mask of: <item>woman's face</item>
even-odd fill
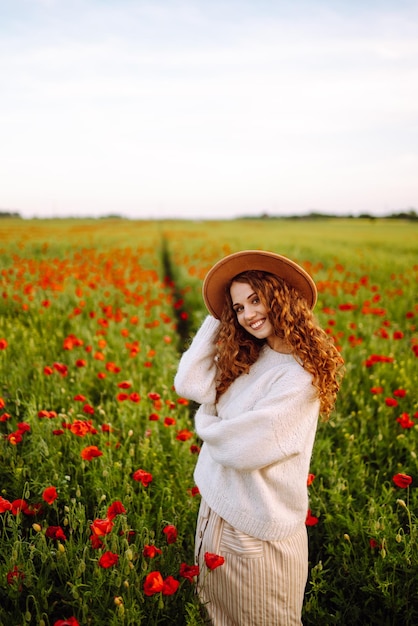
[[[269,345],[275,337],[273,327],[268,317],[267,311],[252,287],[248,283],[236,282],[232,282],[230,289],[230,293],[232,301],[232,307],[236,314],[238,323],[250,334],[259,339],[267,339]]]

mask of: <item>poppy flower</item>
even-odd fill
[[[117,384],[118,388],[123,389],[128,389],[132,386],[132,382],[128,381],[123,381]]]
[[[167,525],[163,530],[164,535],[165,533],[166,539],[168,544],[172,544],[176,542],[178,536],[178,532],[175,526],[173,525]]]
[[[0,338],[0,350],[4,350],[8,347],[8,343],[6,339],[2,338]]]
[[[75,617],[72,616],[67,619],[62,619],[55,621],[53,626],[80,626],[79,623]]]
[[[308,474],[307,482],[307,486],[311,486],[314,481],[315,477],[316,477],[315,474],[311,473]]]
[[[146,487],[152,482],[153,478],[152,474],[142,469],[139,469],[134,472],[132,476],[133,480],[138,481],[136,482],[141,482],[144,487]]]
[[[49,526],[46,530],[46,537],[56,540],[66,541],[67,538],[63,530],[60,526]]]
[[[412,477],[406,474],[402,473],[397,473],[399,474],[394,475],[392,479],[395,485],[400,488],[406,488],[410,486],[413,480]]]
[[[98,562],[99,567],[106,569],[111,567],[117,563],[119,559],[119,555],[114,553],[110,551],[106,551],[100,558]]]
[[[90,404],[85,404],[82,409],[84,413],[89,414],[94,414],[95,410]]]
[[[17,515],[21,512],[25,513],[28,508],[28,505],[25,500],[21,499],[15,499],[11,504],[11,509],[10,509],[13,515]]]
[[[90,541],[92,549],[101,549],[103,546],[104,545],[101,539],[97,535],[93,534],[90,537]]]
[[[116,501],[110,505],[107,510],[107,517],[109,520],[113,520],[117,515],[126,513],[126,510],[121,501]]]
[[[113,528],[114,524],[112,520],[113,519],[106,518],[102,519],[95,519],[90,526],[90,528],[95,536],[103,536],[109,534]]]
[[[16,565],[14,565],[12,569],[8,572],[6,578],[8,586],[9,585],[17,585],[19,589],[20,592],[22,589],[21,581],[23,581],[25,577],[25,575],[21,569]]]
[[[410,418],[409,414],[405,412],[395,420],[400,424],[401,428],[408,429],[413,428],[415,424]]]
[[[91,461],[93,460],[93,458],[99,457],[103,455],[103,453],[97,446],[93,445],[92,446],[88,446],[81,451],[80,455],[84,460]]]
[[[159,571],[153,571],[148,574],[145,579],[143,587],[146,596],[151,596],[162,591],[164,584],[163,577]]]
[[[398,401],[394,398],[386,398],[385,401],[386,406],[390,407],[394,407],[398,406]]]
[[[58,495],[57,489],[54,486],[50,486],[45,489],[43,493],[42,497],[45,502],[50,505],[57,499]]]
[[[306,526],[313,526],[317,524],[319,520],[317,516],[312,515],[311,511],[309,508],[305,522]]]
[[[213,553],[205,552],[204,557],[205,563],[209,570],[211,570],[211,571],[224,564],[225,560],[222,556]]]
[[[181,563],[179,572],[180,576],[192,582],[195,577],[199,575],[199,566],[195,565],[188,565],[185,563]]]
[[[193,437],[193,433],[186,429],[183,429],[179,431],[176,436],[176,440],[182,441],[186,441]]]
[[[162,550],[153,545],[145,545],[143,551],[143,556],[147,558],[155,558],[157,555],[162,554]]]
[[[162,591],[163,595],[173,595],[178,589],[180,584],[178,580],[174,579],[172,576],[168,576],[163,582],[163,586]]]
[[[0,496],[0,513],[4,513],[6,511],[10,511],[12,508],[12,503]]]

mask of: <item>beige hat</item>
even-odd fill
[[[317,299],[317,291],[315,283],[309,274],[300,266],[286,257],[268,251],[254,250],[245,250],[224,257],[213,266],[205,277],[202,290],[205,303],[208,310],[215,318],[220,319],[225,301],[225,291],[234,277],[243,272],[253,270],[268,272],[281,278],[298,291],[307,301],[311,309],[315,306]]]

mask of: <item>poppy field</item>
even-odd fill
[[[195,594],[194,531],[200,496],[192,476],[201,443],[193,430],[194,405],[176,394],[173,383],[179,357],[206,315],[201,296],[202,278],[214,262],[224,255],[244,248],[263,248],[287,255],[304,266],[316,281],[319,293],[316,315],[336,343],[344,359],[346,373],[333,416],[319,425],[308,483],[310,506],[306,519],[310,549],[310,571],[303,614],[304,626],[352,625],[415,626],[418,622],[418,467],[417,454],[418,416],[418,256],[417,224],[411,221],[358,219],[193,221],[65,220],[24,220],[3,218],[0,224],[0,623],[5,626],[198,625],[206,623]],[[223,555],[206,554],[207,577],[223,564]]]

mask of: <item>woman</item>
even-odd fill
[[[205,320],[181,359],[175,379],[176,392],[200,404],[195,417],[196,432],[203,442],[195,472],[195,480],[202,497],[196,532],[196,559],[200,567],[199,594],[212,623],[217,626],[292,626],[301,624],[302,606],[308,571],[308,548],[305,522],[308,508],[307,479],[319,414],[329,417],[338,391],[342,360],[332,341],[316,322],[312,313],[317,297],[315,282],[302,268],[287,258],[270,252],[252,250],[235,253],[222,259],[207,273],[203,287],[203,297],[210,314]],[[207,552],[223,556],[225,564],[208,573],[204,559]]]

